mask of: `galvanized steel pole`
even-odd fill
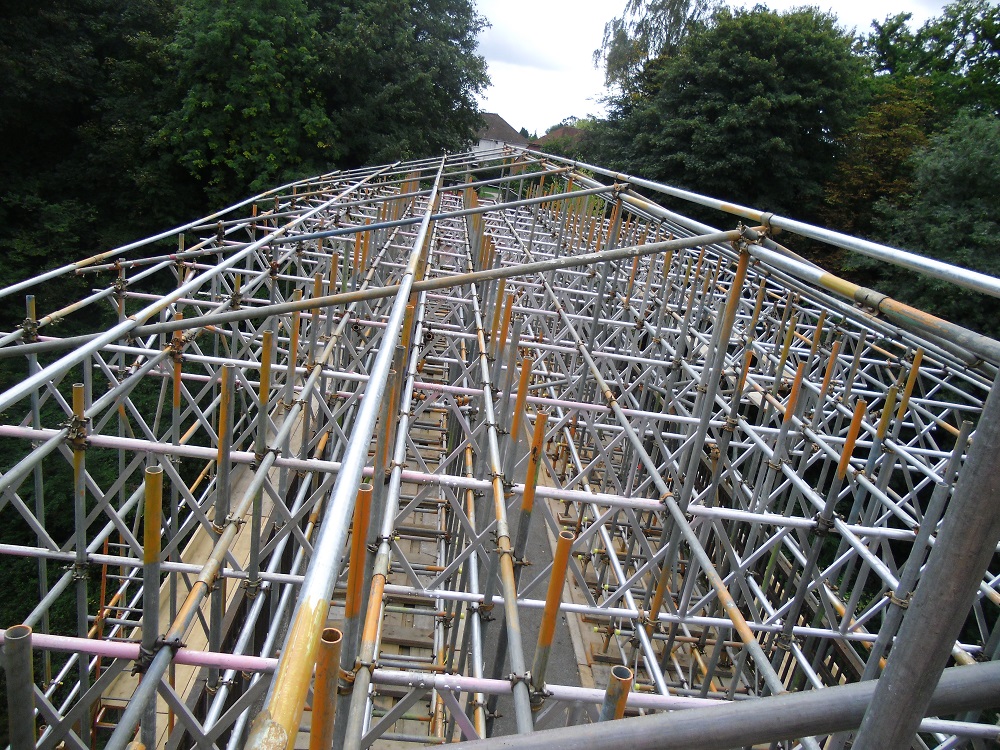
[[[734,747],[771,743],[803,736],[826,734],[858,727],[875,691],[876,683],[870,681],[816,690],[783,694],[708,708],[643,716],[604,723],[541,731],[528,735],[514,735],[458,744],[462,750],[601,750],[618,747],[634,750],[729,750]],[[933,692],[933,698],[925,709],[928,713],[948,715],[971,709],[1000,705],[1000,661],[947,669]]]
[[[11,750],[34,750],[36,742],[35,715],[34,677],[32,655],[32,629],[25,625],[17,625],[7,629],[4,635],[4,664],[6,672],[6,681],[8,724]]]
[[[935,543],[906,613],[887,663],[865,715],[854,744],[855,750],[905,750],[910,744],[959,635],[990,559],[995,555],[1000,533],[1000,473],[996,470],[995,457],[1000,446],[1000,382],[995,382],[984,405],[967,459]]]

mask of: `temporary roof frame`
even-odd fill
[[[1000,585],[996,389],[1000,343],[834,276],[774,240],[797,235],[916,270],[997,297],[1000,280],[778,216],[534,151],[505,149],[338,172],[290,183],[168,232],[73,263],[0,291],[0,297],[28,293],[25,323],[0,335],[0,357],[26,363],[23,378],[0,394],[1,434],[16,457],[1,476],[0,522],[22,528],[33,543],[0,545],[0,554],[38,559],[38,603],[22,624],[3,623],[13,748],[125,748],[137,735],[145,747],[358,749],[391,741],[425,744],[484,739],[513,747],[740,747],[762,742],[809,748],[955,748],[999,738],[1000,673],[993,662],[1000,651]],[[32,293],[45,282],[76,273],[92,281],[92,293],[69,306],[39,316]],[[85,310],[115,321],[88,334],[59,338],[53,324]],[[721,212],[722,231],[659,205],[661,197]],[[71,606],[76,630],[55,634],[51,613]],[[556,633],[571,635],[578,664],[567,670]],[[31,649],[44,654],[34,675]]]

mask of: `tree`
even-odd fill
[[[1000,277],[1000,255],[997,251],[997,239],[1000,235],[1000,219],[996,212],[996,176],[1000,171],[1000,118],[962,112],[944,132],[932,138],[928,148],[916,152],[912,159],[913,179],[912,192],[898,207],[882,202],[880,228],[884,241],[947,262]],[[862,264],[870,272],[881,273],[881,288],[888,293],[949,320],[993,336],[1000,335],[1000,300],[959,289],[951,284],[882,265]]]
[[[803,218],[813,218],[821,203],[822,187],[840,150],[837,140],[853,122],[863,90],[864,64],[852,51],[852,39],[830,16],[809,8],[778,14],[759,6],[750,11],[724,9],[683,41],[675,55],[658,58],[645,67],[642,99],[621,109],[631,171],[720,197]]]
[[[73,191],[81,168],[74,154],[78,143],[77,128],[84,121],[94,97],[99,70],[85,14],[66,0],[43,0],[35,5],[3,1],[4,34],[0,35],[0,138],[6,146],[0,165],[0,219],[4,227],[0,242],[4,260],[3,279],[7,284],[33,272],[44,261],[52,246],[79,247],[80,238],[88,232],[96,216]],[[14,306],[18,323],[23,317],[23,299],[4,304]],[[55,186],[61,181],[65,185],[61,191]]]
[[[569,115],[559,122],[545,129],[545,133],[548,134],[560,128],[580,128],[586,123],[578,117],[573,115]]]
[[[717,0],[627,0],[621,16],[615,17],[605,24],[601,47],[593,52],[594,66],[605,65],[605,85],[627,94],[632,92],[637,79],[646,63],[656,56],[673,54],[689,32],[718,6]]]
[[[428,155],[469,144],[479,121],[475,95],[487,85],[485,62],[476,53],[476,35],[483,23],[470,0],[352,0],[334,3],[323,0],[39,0],[28,3],[0,0],[5,29],[0,38],[0,140],[9,146],[0,162],[1,287],[46,268],[149,233],[195,214],[207,200],[216,206],[295,176],[406,156]],[[70,279],[39,289],[39,310],[49,310],[77,292],[69,288],[83,279]],[[23,299],[0,301],[0,312],[9,322],[23,320]]]
[[[958,109],[968,107],[981,112],[1000,113],[1000,8],[987,0],[957,0],[944,8],[940,17],[930,19],[914,33],[906,26],[911,14],[901,14],[873,24],[874,30],[865,41],[864,48],[877,74],[927,79],[931,85],[938,109],[946,121]]]
[[[112,0],[95,22],[95,44],[101,68],[101,86],[86,121],[79,127],[80,147],[88,163],[88,193],[100,197],[103,230],[93,237],[98,248],[122,244],[197,214],[201,197],[201,186],[156,137],[159,119],[176,104],[177,94],[169,49],[177,30],[178,14],[174,0]]]
[[[844,152],[827,187],[825,219],[842,231],[876,236],[880,230],[876,205],[883,211],[899,207],[913,190],[914,153],[927,145],[929,136],[948,127],[961,108],[996,114],[1000,101],[1000,9],[981,0],[960,0],[944,8],[941,17],[931,19],[915,31],[909,27],[910,13],[899,14],[873,25],[874,31],[863,40],[861,47],[872,69],[872,94],[868,110],[842,141]]]
[[[888,77],[875,80],[871,105],[842,139],[843,153],[836,163],[831,179],[826,187],[825,206],[821,213],[826,223],[844,233],[874,236],[876,216],[873,207],[881,201],[897,206],[911,188],[913,168],[911,157],[915,151],[926,146],[934,115],[929,86],[925,80],[908,77]]]
[[[184,167],[205,184],[212,197],[221,199],[254,192],[300,170],[308,171],[327,159],[331,161],[341,155],[333,148],[338,136],[317,86],[320,41],[314,16],[302,0],[244,0],[238,3],[220,3],[215,0],[184,0],[176,37],[169,50],[175,62],[178,104],[164,116],[159,137]]]
[[[318,81],[339,140],[340,164],[351,166],[432,154],[468,146],[480,124],[476,97],[489,83],[484,59],[476,53],[476,36],[486,23],[469,0],[345,0],[335,3],[312,0],[319,14],[321,64]]]
[[[0,253],[4,258],[0,287],[47,268],[94,252],[126,237],[140,236],[167,222],[167,205],[182,213],[186,204],[165,199],[164,190],[153,190],[133,179],[143,170],[155,175],[158,184],[170,183],[171,170],[164,170],[147,148],[153,101],[161,89],[165,41],[173,34],[172,0],[41,0],[31,3],[0,2],[6,30],[0,37],[0,140],[8,146],[0,163]],[[77,295],[87,284],[81,279],[65,278],[36,290],[39,310],[48,311]],[[0,303],[0,315],[19,322],[24,317],[23,299],[8,298]]]

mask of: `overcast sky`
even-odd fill
[[[621,12],[626,0],[476,0],[480,12],[492,26],[480,36],[480,52],[487,61],[492,84],[481,100],[482,110],[501,114],[515,129],[525,128],[540,135],[549,127],[569,116],[585,117],[603,112],[599,100],[603,92],[603,73],[593,67],[592,54],[601,42],[605,22]],[[887,16],[906,11],[912,12],[916,25],[937,14],[946,3],[935,0],[823,0],[813,3],[803,0],[770,0],[765,4],[778,11],[805,4],[814,4],[837,15],[842,26],[867,31],[873,19],[884,20]],[[754,6],[756,2],[729,2],[734,6]]]

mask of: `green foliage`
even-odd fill
[[[66,131],[86,118],[84,107],[92,96],[99,79],[99,70],[89,26],[89,13],[83,12],[67,0],[44,0],[28,4],[3,0],[0,7],[5,24],[4,34],[0,38],[0,131],[14,138],[6,144],[20,146],[5,153],[5,161],[8,156],[25,165],[32,156],[48,164],[59,161],[70,145],[56,139]],[[54,146],[56,150],[41,147]]]
[[[646,63],[656,56],[675,53],[686,36],[719,5],[715,0],[627,0],[621,16],[615,17],[605,25],[601,46],[593,54],[595,66],[604,65],[606,86],[626,93],[633,91]]]
[[[84,19],[67,1],[50,0],[34,6],[4,1],[1,6],[6,31],[0,38],[0,140],[7,145],[0,166],[0,218],[5,230],[0,236],[0,251],[4,258],[4,277],[10,281],[29,275],[45,263],[52,243],[78,246],[94,216],[73,194],[70,179],[78,166],[64,163],[73,153],[75,129],[85,116],[85,107],[93,94],[93,82],[99,71]],[[17,321],[24,318],[23,299],[4,306]],[[48,183],[62,180],[70,189],[58,196],[49,196]]]
[[[960,133],[967,133],[968,121],[959,128],[954,116],[963,110],[993,117],[1000,111],[1000,9],[984,0],[957,0],[914,32],[908,25],[909,14],[900,14],[877,24],[859,46],[870,66],[872,95],[869,108],[842,141],[844,152],[827,186],[824,220],[842,231],[866,235],[955,262],[961,262],[950,244],[933,241],[921,231],[903,231],[902,215],[917,220],[910,212],[918,202],[930,209],[926,196],[939,192],[917,178],[917,168],[925,169],[931,154],[942,153],[943,141],[916,157],[936,132],[954,145]],[[953,293],[950,305],[942,306],[943,298],[928,289],[943,293],[940,282],[920,281],[887,271],[879,265],[860,260],[845,264],[844,271],[859,274],[859,280],[900,298],[918,300],[946,317],[983,328],[992,325],[980,315],[972,316],[961,308],[969,304],[963,293]],[[979,242],[962,224],[963,219],[950,208],[935,220],[961,241],[971,241],[970,250]],[[977,190],[982,200],[996,191],[987,181],[971,179],[962,186],[964,191]],[[969,165],[970,175],[983,164]]]
[[[625,109],[620,99],[617,106],[611,107],[608,118],[595,121],[587,128],[581,142],[582,160],[620,171],[627,171],[638,166],[642,161],[634,152],[632,145],[637,133],[631,109]]]
[[[917,152],[912,159],[913,181],[911,194],[902,198],[899,207],[883,201],[878,229],[885,241],[947,262],[1000,277],[1000,253],[998,247],[1000,220],[996,212],[996,176],[1000,171],[1000,118],[963,113],[944,131],[931,139],[930,146]],[[909,303],[952,321],[995,337],[1000,335],[1000,301],[964,291],[950,284],[871,263],[862,263],[862,267],[875,278],[883,289]]]
[[[539,148],[545,152],[576,160],[580,160],[584,158],[587,152],[583,140],[586,130],[594,126],[594,121],[590,119],[581,119],[575,116],[568,116],[561,121],[547,128],[540,141]]]
[[[318,86],[327,103],[330,118],[339,137],[340,163],[346,166],[386,162],[462,148],[469,145],[480,120],[475,96],[488,85],[485,62],[476,52],[476,36],[485,24],[469,0],[348,0],[336,3],[314,1],[319,18],[321,41]]]
[[[542,148],[545,152],[556,155],[575,160],[582,160],[584,155],[583,147],[580,139],[572,136],[564,136],[550,139],[545,142]]]
[[[81,150],[88,166],[88,186],[91,199],[98,198],[105,218],[97,249],[125,243],[196,214],[202,197],[198,186],[187,171],[156,140],[159,118],[170,108],[177,86],[169,46],[177,25],[177,11],[174,0],[131,0],[115,12],[115,3],[107,3],[108,10],[102,17],[98,47],[101,51],[102,81],[100,92],[91,108],[92,115],[78,130]]]
[[[172,162],[183,166],[206,188],[214,201],[226,201],[303,174],[425,155],[468,146],[479,120],[476,96],[488,83],[484,59],[476,54],[476,35],[484,24],[469,0],[352,0],[335,4],[318,0],[262,0],[221,4],[208,0],[181,0],[178,29],[167,50],[176,80],[172,105],[161,119],[159,139]]]
[[[468,145],[479,122],[475,97],[487,84],[484,60],[476,54],[476,34],[484,25],[470,0],[359,0],[331,3],[321,0],[245,0],[219,3],[206,0],[39,0],[29,3],[0,0],[5,29],[0,38],[0,140],[8,146],[0,166],[0,253],[4,258],[0,288],[33,274],[152,233],[213,208],[289,178],[367,163],[435,153]],[[38,290],[42,315],[80,295],[87,282],[73,279]],[[4,331],[24,317],[22,298],[0,301]]]
[[[220,3],[213,0],[187,0],[181,6],[179,28],[169,49],[177,82],[178,105],[166,114],[160,134],[169,152],[200,181],[206,184],[209,194],[223,199],[238,193],[255,193],[305,165],[315,165],[337,138],[316,85],[320,38],[315,26],[316,19],[302,0],[247,0],[237,3]]]
[[[839,150],[836,139],[852,124],[863,88],[864,65],[852,51],[852,39],[836,25],[834,18],[809,8],[780,14],[758,7],[751,11],[718,11],[708,24],[690,33],[674,55],[660,57],[646,66],[638,95],[619,100],[611,130],[597,128],[589,147],[636,173],[764,209],[806,217],[814,216],[822,197],[822,185]]]
[[[559,122],[546,128],[545,133],[546,135],[562,127],[575,127],[579,119],[575,116],[568,116]]]
[[[156,168],[145,142],[151,129],[148,120],[156,88],[156,70],[162,59],[158,52],[171,26],[169,0],[43,0],[34,4],[0,2],[6,29],[0,40],[0,140],[8,146],[0,166],[0,220],[6,229],[0,236],[0,252],[6,261],[0,274],[0,286],[107,247],[120,238],[144,235],[174,216],[164,205],[184,213],[184,201],[158,201],[167,191],[143,191],[153,180],[139,181],[143,171]],[[75,297],[86,287],[80,280],[68,279],[37,290],[39,310],[49,311]],[[0,315],[7,321],[23,319],[23,299],[9,298],[0,303]],[[170,174],[159,182],[174,186]],[[178,185],[175,195],[189,192]]]
[[[822,215],[825,222],[843,233],[873,236],[875,216],[871,208],[880,200],[896,205],[910,189],[912,177],[911,157],[915,150],[927,145],[927,135],[934,115],[927,82],[921,79],[890,77],[876,80],[871,105],[841,140],[845,152],[837,162],[831,179],[826,188],[825,205]]]
[[[900,14],[873,25],[874,31],[863,43],[876,73],[902,77],[925,78],[930,82],[938,111],[946,120],[959,108],[972,108],[979,112],[1000,113],[1000,8],[987,0],[957,0],[944,8],[941,17],[931,19],[914,33],[906,26],[911,14]]]

